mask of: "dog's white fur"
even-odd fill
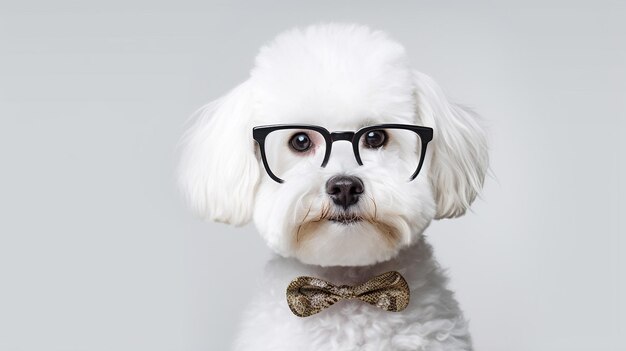
[[[432,219],[453,218],[464,214],[482,186],[488,162],[485,135],[475,116],[464,108],[449,101],[440,88],[431,78],[410,68],[403,47],[380,32],[356,25],[327,24],[287,31],[261,49],[249,78],[226,95],[206,106],[185,136],[180,171],[180,185],[193,210],[200,216],[209,220],[241,225],[253,219],[261,235],[278,256],[269,263],[257,298],[247,310],[237,349],[246,350],[468,350],[471,345],[466,323],[452,293],[446,289],[446,280],[422,234]],[[399,175],[402,162],[392,167],[357,165],[348,142],[335,142],[329,164],[324,168],[309,168],[282,184],[273,181],[265,172],[251,134],[252,126],[279,123],[303,123],[320,125],[331,131],[356,130],[365,125],[388,123],[414,124],[432,127],[434,132],[421,173],[411,183]],[[287,307],[284,291],[289,281],[299,275],[313,275],[340,284],[357,283],[388,270],[398,270],[405,276],[411,288],[411,301],[407,310],[397,313],[385,312],[357,301],[344,301],[314,316],[298,319]],[[329,214],[341,212],[341,208],[333,205],[325,191],[325,182],[335,174],[348,174],[361,178],[366,190],[351,212],[371,219],[350,224],[341,224],[327,220]]]

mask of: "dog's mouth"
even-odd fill
[[[363,217],[353,214],[335,214],[337,215],[332,215],[328,217],[328,220],[332,222],[345,225],[354,224],[359,222],[363,220]]]

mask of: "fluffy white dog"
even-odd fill
[[[432,78],[410,69],[404,48],[381,32],[361,26],[330,24],[286,31],[260,50],[249,78],[226,95],[206,106],[185,137],[180,170],[180,184],[193,210],[203,218],[241,226],[253,219],[262,237],[277,254],[267,265],[258,295],[246,311],[235,349],[241,350],[468,350],[472,348],[467,324],[451,292],[446,287],[447,280],[422,235],[431,220],[463,216],[482,186],[488,162],[485,135],[473,113],[449,101]],[[295,316],[286,303],[285,290],[292,279],[304,275],[317,277],[332,283],[354,285],[391,270],[402,273],[410,288],[410,303],[404,311],[389,312],[355,299],[343,300],[317,314],[304,318]]]

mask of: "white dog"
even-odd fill
[[[448,100],[434,80],[409,68],[404,48],[381,32],[361,26],[329,24],[287,31],[260,50],[249,78],[226,95],[206,106],[184,139],[179,182],[194,212],[209,220],[242,225],[253,219],[262,237],[278,255],[268,263],[257,298],[247,308],[235,349],[245,350],[468,350],[472,348],[467,324],[451,292],[446,287],[447,280],[422,235],[431,220],[463,216],[482,186],[488,162],[485,135],[474,114]],[[338,285],[356,285],[388,270],[402,273],[410,288],[410,302],[404,311],[389,312],[355,299],[342,300],[311,317],[296,317],[287,304],[284,291],[292,279],[302,275],[316,277]]]

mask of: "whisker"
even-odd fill
[[[306,220],[307,219],[312,207],[313,203],[311,202],[305,215],[298,226],[298,228],[296,236],[296,242],[299,242],[299,234],[302,227],[302,226]]]
[[[327,218],[330,212],[330,207],[329,205],[325,203],[323,206],[321,213],[320,211],[320,216],[317,221],[318,222],[322,220],[323,219]]]
[[[376,202],[373,197],[369,196],[368,197],[371,201],[374,207],[374,220],[377,220],[377,207]]]
[[[298,227],[296,237],[296,241],[298,244],[299,240],[299,234],[301,230],[302,226],[302,224],[298,225]]]
[[[378,206],[376,206],[376,199],[375,201],[373,197],[371,198],[372,200],[373,205],[374,203],[374,218],[375,220],[378,219]]]

